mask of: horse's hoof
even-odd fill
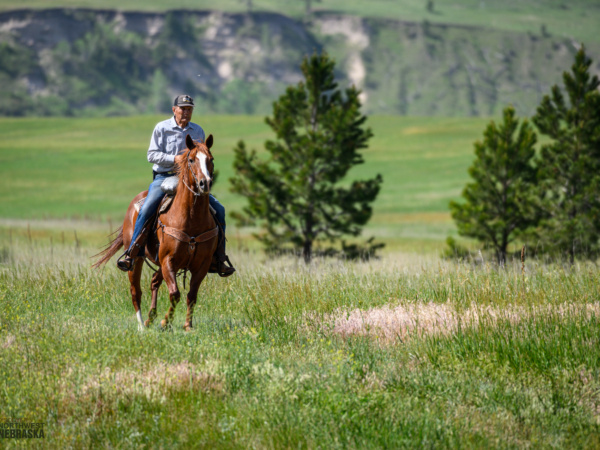
[[[149,327],[152,323],[152,320],[151,322],[148,318],[144,323],[145,327]]]
[[[161,327],[163,331],[171,331],[172,329],[172,327],[170,323],[163,319],[161,322]]]
[[[147,325],[147,323],[145,326],[141,324],[138,324],[138,330],[139,332],[143,332],[145,329]]]
[[[193,330],[193,328],[191,324],[185,324],[183,328],[185,330],[183,331],[189,332]]]

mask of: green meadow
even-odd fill
[[[164,117],[159,116],[140,116],[126,118],[80,119],[58,118],[32,119],[0,118],[0,164],[2,175],[0,182],[0,222],[5,228],[16,221],[34,228],[47,227],[53,221],[85,221],[117,227],[130,201],[139,192],[146,189],[151,179],[151,166],[145,158],[153,125]],[[467,169],[473,157],[473,142],[480,137],[488,119],[409,118],[373,116],[367,122],[375,134],[364,154],[365,164],[356,167],[350,175],[357,178],[369,178],[380,172],[384,179],[383,188],[374,206],[374,216],[364,233],[365,237],[375,236],[393,245],[434,248],[440,246],[447,235],[455,233],[448,211],[448,202],[459,195],[467,179]],[[236,176],[232,171],[233,146],[242,138],[250,147],[262,150],[264,141],[274,136],[261,117],[239,116],[198,116],[194,119],[216,138],[213,151],[219,176],[212,191],[230,212],[244,207],[244,199],[229,193],[229,178]],[[245,237],[249,232],[231,228]]]
[[[439,257],[446,234],[455,234],[446,203],[460,194],[473,155],[472,142],[479,138],[489,119],[369,117],[375,137],[352,177],[384,176],[384,186],[364,236],[374,235],[388,244],[380,259],[365,264],[318,258],[309,266],[292,258],[269,259],[250,238],[250,230],[231,227],[229,253],[238,271],[226,280],[210,275],[201,286],[192,331],[184,333],[185,299],[178,305],[172,330],[162,331],[159,324],[138,332],[126,277],[111,261],[102,271],[91,270],[91,257],[105,243],[108,232],[117,227],[131,198],[150,182],[150,165],[144,160],[152,126],[163,117],[143,117],[86,119],[0,119],[0,320],[0,412],[4,422],[43,423],[44,438],[1,440],[3,448],[443,448],[596,448],[600,446],[600,279],[596,264],[567,265],[530,260],[512,261],[501,271],[482,255],[470,262],[450,262]],[[243,200],[228,192],[233,147],[240,138],[258,150],[271,135],[260,117],[198,116],[194,119],[215,136],[214,154],[220,174],[214,190],[230,211],[243,207]],[[150,272],[144,269],[142,311],[148,313]],[[166,313],[169,295],[163,285],[158,298],[158,316]]]
[[[110,264],[103,272],[89,269],[90,246],[68,239],[51,242],[15,235],[0,248],[0,408],[4,418],[44,424],[44,439],[2,439],[3,448],[396,448],[597,448],[600,444],[600,290],[596,265],[542,265],[530,260],[499,271],[485,262],[480,265],[448,263],[435,257],[396,252],[370,264],[317,259],[309,268],[298,260],[268,260],[258,252],[234,250],[237,273],[226,280],[211,276],[202,284],[191,333],[182,331],[186,305],[178,305],[172,331],[161,331],[159,324],[139,332],[129,298],[127,277]],[[164,286],[159,297],[159,315],[166,312],[168,301]],[[142,311],[147,314],[149,292],[146,288]],[[147,289],[150,280],[147,272],[142,283]]]

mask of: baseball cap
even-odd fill
[[[194,107],[194,101],[192,97],[186,94],[182,95],[180,95],[176,97],[174,101],[173,106],[180,106],[178,107],[189,106]]]

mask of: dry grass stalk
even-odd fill
[[[5,349],[12,347],[16,341],[16,339],[14,335],[8,334],[4,342],[2,343],[1,347]]]
[[[398,340],[404,341],[413,337],[421,337],[427,335],[448,335],[456,332],[460,329],[475,327],[479,325],[494,326],[500,322],[507,320],[511,323],[516,324],[532,316],[555,314],[559,316],[570,315],[583,312],[589,316],[593,314],[600,315],[600,303],[595,303],[582,305],[568,304],[528,307],[509,305],[503,307],[481,306],[473,305],[467,309],[459,311],[452,305],[447,304],[425,303],[402,305],[393,307],[387,306],[365,310],[356,309],[350,312],[341,312],[330,315],[324,319],[333,325],[333,333],[343,336],[360,335],[373,337],[390,342]]]
[[[92,398],[101,392],[104,397],[115,397],[137,395],[143,396],[151,400],[165,401],[167,392],[194,390],[192,391],[220,392],[224,390],[224,384],[221,378],[212,374],[200,370],[194,365],[184,361],[176,364],[167,364],[160,362],[144,369],[136,370],[132,367],[122,370],[113,370],[109,367],[105,367],[102,371],[87,376],[79,386],[76,395],[70,400],[76,403]],[[72,377],[66,376],[61,390],[67,394],[72,393]],[[86,368],[81,368],[84,373]],[[70,402],[67,397],[65,401]]]

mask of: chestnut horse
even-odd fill
[[[176,194],[168,211],[159,215],[156,228],[158,241],[151,236],[145,251],[146,258],[159,266],[159,270],[153,275],[151,283],[152,301],[147,320],[143,322],[140,308],[142,295],[140,281],[144,262],[143,258],[136,258],[132,271],[128,272],[132,299],[140,329],[150,325],[158,315],[156,311],[158,290],[164,278],[169,289],[170,307],[161,325],[164,329],[172,322],[175,309],[180,299],[180,293],[176,279],[177,273],[182,270],[189,270],[191,274],[190,287],[187,297],[187,311],[184,329],[188,331],[192,328],[193,309],[196,303],[199,287],[208,272],[217,245],[218,231],[216,224],[209,210],[209,195],[214,167],[213,157],[210,151],[213,141],[211,134],[204,143],[197,143],[188,135],[186,139],[187,151],[177,156],[175,160],[175,168],[179,177]],[[122,247],[129,248],[137,215],[135,204],[147,195],[147,190],[137,195],[130,204],[125,217],[123,225],[118,231],[118,236],[99,254],[100,258],[93,267],[103,266]],[[158,259],[156,248],[158,244]]]

